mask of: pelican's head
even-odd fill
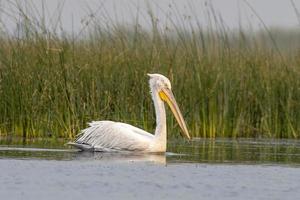
[[[190,139],[190,136],[187,129],[186,124],[181,113],[171,89],[171,85],[170,80],[166,77],[160,74],[148,74],[149,77],[150,75],[150,81],[149,81],[152,92],[157,92],[162,101],[166,102],[169,106],[182,130],[183,136],[184,136],[188,139]]]

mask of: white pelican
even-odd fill
[[[181,128],[184,136],[190,139],[190,137],[184,120],[171,90],[171,84],[168,78],[159,74],[148,74],[150,78],[149,84],[155,108],[156,118],[156,127],[154,135],[128,124],[110,121],[94,121],[89,123],[89,127],[81,131],[78,138],[73,142],[67,143],[82,150],[97,151],[131,151],[154,152],[166,152],[167,137],[166,116],[164,102],[166,102],[169,106]]]

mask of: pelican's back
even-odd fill
[[[74,143],[68,143],[73,146],[74,146],[83,150],[104,151],[117,151],[121,150],[136,151],[147,151],[154,137],[153,135],[143,130],[127,124],[117,122],[109,121],[95,121],[90,123],[89,122],[89,127],[81,131],[79,136]]]

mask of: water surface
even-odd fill
[[[208,163],[231,164],[258,164],[281,165],[287,165],[296,167],[300,166],[300,141],[296,140],[268,139],[205,139],[195,138],[190,142],[180,139],[168,141],[168,152],[164,154],[122,153],[79,152],[79,151],[66,145],[67,140],[43,139],[28,140],[20,138],[2,138],[0,144],[0,158],[31,159],[62,160],[82,160],[82,159],[119,161],[142,160],[149,161],[157,159],[160,161],[165,158],[165,164],[178,163]]]
[[[163,154],[115,153],[103,153],[81,152],[64,145],[68,141],[62,140],[47,140],[43,139],[29,140],[0,138],[0,193],[1,199],[81,199],[187,199],[289,199],[300,199],[300,142],[296,140],[264,140],[242,139],[235,140],[223,139],[208,140],[200,139],[195,139],[191,142],[180,140],[171,140],[168,144],[168,152]]]

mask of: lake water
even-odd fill
[[[300,140],[267,140],[240,139],[236,140],[222,139],[209,140],[205,139],[195,139],[191,142],[180,140],[171,140],[168,144],[168,152],[164,154],[112,153],[105,153],[79,152],[64,145],[66,141],[48,140],[36,140],[8,139],[0,138],[0,193],[1,199],[123,199],[273,199],[300,199]]]

